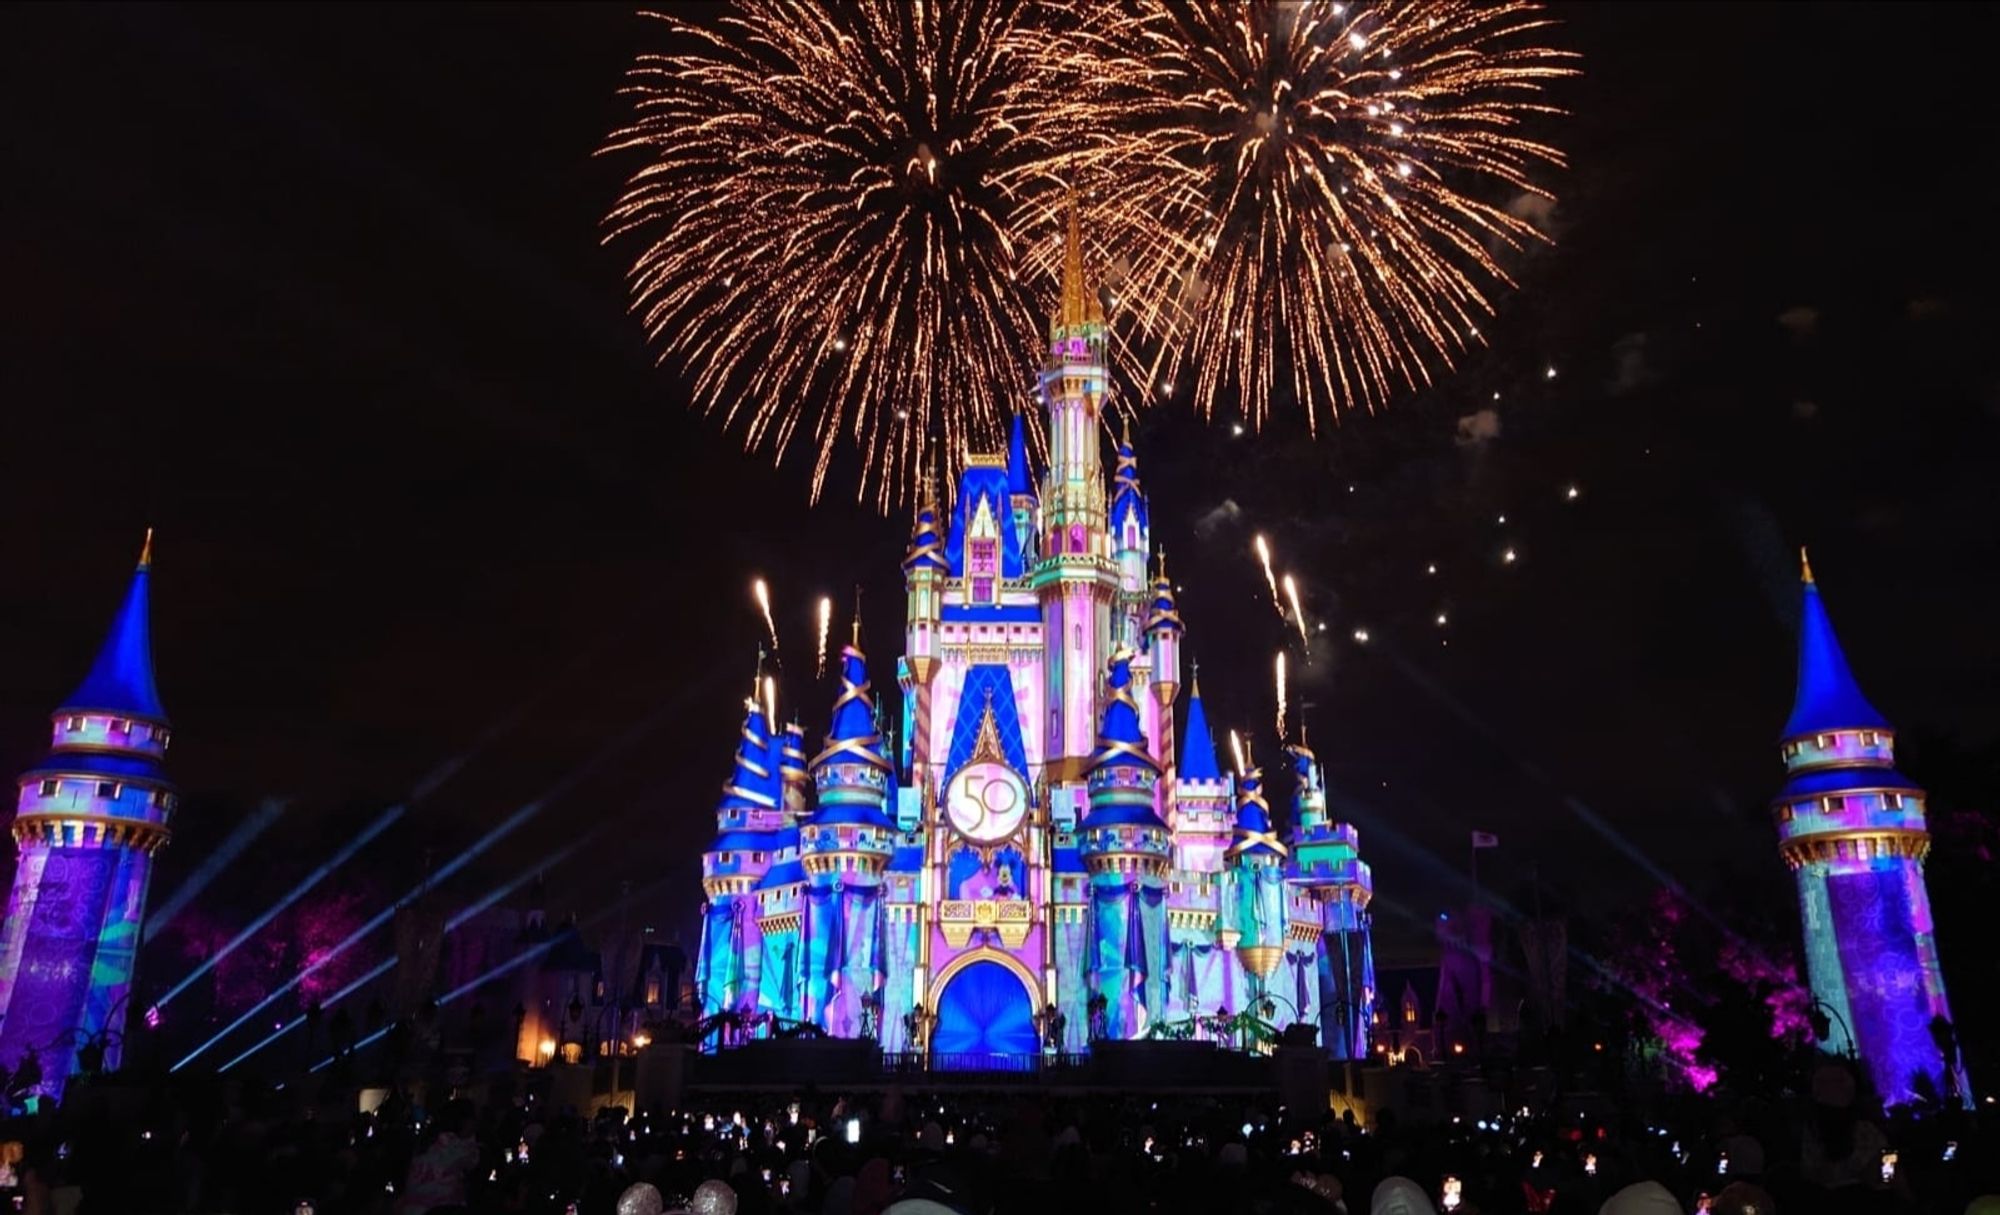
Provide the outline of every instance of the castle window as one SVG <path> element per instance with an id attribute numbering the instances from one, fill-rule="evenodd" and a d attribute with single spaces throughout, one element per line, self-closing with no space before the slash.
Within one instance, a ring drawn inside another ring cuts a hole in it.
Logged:
<path id="1" fill-rule="evenodd" d="M 109 721 L 109 732 L 115 734 L 129 734 L 132 723 L 128 720 L 114 718 Z"/>
<path id="2" fill-rule="evenodd" d="M 1871 746 L 1879 745 L 1879 736 L 1877 732 L 1873 731 L 1864 731 L 1861 736 L 1861 740 L 1864 745 Z"/>
<path id="3" fill-rule="evenodd" d="M 156 728 L 155 733 L 155 737 L 163 751 L 166 749 L 170 741 L 170 732 L 164 728 Z"/>
<path id="4" fill-rule="evenodd" d="M 764 862 L 765 856 L 764 852 L 753 852 L 753 863 L 760 863 Z"/>
<path id="5" fill-rule="evenodd" d="M 646 992 L 646 1002 L 650 1005 L 656 1005 L 660 1003 L 661 997 L 661 980 L 657 976 L 648 978 Z"/>
<path id="6" fill-rule="evenodd" d="M 78 716 L 70 716 L 66 722 L 66 730 L 69 732 L 79 732 L 83 730 L 85 718 Z"/>
<path id="7" fill-rule="evenodd" d="M 1885 801 L 1887 809 L 1901 809 L 1903 805 L 1903 798 L 1901 794 L 1894 793 L 1886 794 Z"/>
<path id="8" fill-rule="evenodd" d="M 57 795 L 60 782 L 49 778 L 40 782 L 39 791 L 41 797 L 53 797 Z"/>
<path id="9" fill-rule="evenodd" d="M 123 789 L 122 784 L 114 782 L 99 782 L 97 788 L 97 796 L 101 798 L 116 800 L 122 795 Z"/>
<path id="10" fill-rule="evenodd" d="M 1403 1010 L 1404 1014 L 1404 1022 L 1407 1024 L 1414 1024 L 1417 1020 L 1417 1010 L 1414 1005 L 1405 1005 Z"/>

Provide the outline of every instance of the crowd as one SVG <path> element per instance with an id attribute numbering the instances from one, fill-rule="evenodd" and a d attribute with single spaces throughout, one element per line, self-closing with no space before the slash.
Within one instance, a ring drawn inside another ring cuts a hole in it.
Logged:
<path id="1" fill-rule="evenodd" d="M 527 1099 L 474 1104 L 457 1098 L 429 1111 L 393 1095 L 373 1113 L 334 1117 L 296 1111 L 282 1093 L 233 1090 L 153 1100 L 145 1109 L 73 1108 L 5 1131 L 0 1180 L 26 1215 L 145 1215 L 150 1212 L 303 1215 L 451 1215 L 456 1212 L 585 1215 L 1046 1215 L 1062 1212 L 1245 1215 L 1511 1215 L 1532 1212 L 1620 1215 L 1862 1215 L 1931 1212 L 1999 1214 L 2000 1167 L 1995 1128 L 1974 1113 L 1887 1117 L 1865 1111 L 1835 1068 L 1803 1095 L 1778 1101 L 1687 1107 L 1668 1120 L 1593 1118 L 1564 1108 L 1409 1124 L 1384 1115 L 1366 1130 L 1352 1119 L 1223 1097 L 871 1094 L 849 1098 L 811 1092 L 705 1099 L 695 1108 L 581 1116 Z"/>

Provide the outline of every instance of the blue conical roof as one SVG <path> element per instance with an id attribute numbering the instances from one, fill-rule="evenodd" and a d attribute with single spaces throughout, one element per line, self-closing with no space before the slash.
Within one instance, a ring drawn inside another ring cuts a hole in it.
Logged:
<path id="1" fill-rule="evenodd" d="M 1185 735 L 1185 744 L 1179 768 L 1180 780 L 1218 782 L 1222 779 L 1212 733 L 1207 722 L 1197 679 L 1191 690 Z"/>
<path id="2" fill-rule="evenodd" d="M 724 787 L 720 810 L 776 809 L 781 801 L 781 779 L 778 756 L 771 747 L 767 724 L 762 710 L 754 700 L 745 700 L 746 713 L 730 779 Z"/>
<path id="3" fill-rule="evenodd" d="M 813 761 L 813 768 L 832 762 L 857 762 L 888 770 L 890 766 L 882 751 L 882 740 L 875 721 L 875 711 L 865 664 L 865 655 L 853 644 L 842 648 L 841 690 L 836 699 L 825 749 Z"/>
<path id="4" fill-rule="evenodd" d="M 1268 802 L 1262 790 L 1261 770 L 1253 767 L 1243 773 L 1238 783 L 1238 800 L 1235 825 L 1235 840 L 1230 849 L 1232 855 L 1260 855 L 1283 857 L 1286 851 L 1273 831 Z"/>
<path id="5" fill-rule="evenodd" d="M 1784 729 L 1784 736 L 1792 737 L 1842 729 L 1890 729 L 1889 723 L 1867 700 L 1854 679 L 1808 564 L 1803 567 L 1803 607 L 1800 627 L 1797 687 L 1793 709 Z"/>
<path id="6" fill-rule="evenodd" d="M 1027 448 L 1023 418 L 1018 412 L 1013 418 L 1006 466 L 1009 494 L 1016 496 L 1035 496 L 1036 492 L 1032 469 Z"/>
<path id="7" fill-rule="evenodd" d="M 1107 702 L 1091 767 L 1140 767 L 1157 774 L 1160 768 L 1147 750 L 1147 743 L 1137 706 L 1131 693 L 1130 652 L 1120 650 L 1111 657 L 1107 682 Z"/>
<path id="8" fill-rule="evenodd" d="M 58 713 L 94 710 L 163 722 L 167 719 L 155 683 L 150 647 L 149 577 L 151 560 L 151 535 L 149 531 L 141 557 L 113 623 L 88 675 L 77 689 L 59 706 Z"/>
<path id="9" fill-rule="evenodd" d="M 1128 435 L 1122 438 L 1118 446 L 1114 482 L 1114 494 L 1110 510 L 1111 529 L 1115 536 L 1122 536 L 1128 516 L 1135 516 L 1141 531 L 1149 529 L 1149 513 L 1145 496 L 1141 488 L 1134 451 Z"/>
<path id="10" fill-rule="evenodd" d="M 907 572 L 922 568 L 945 570 L 948 566 L 943 551 L 943 544 L 937 526 L 937 513 L 934 505 L 927 501 L 918 511 L 909 545 L 901 566 Z"/>

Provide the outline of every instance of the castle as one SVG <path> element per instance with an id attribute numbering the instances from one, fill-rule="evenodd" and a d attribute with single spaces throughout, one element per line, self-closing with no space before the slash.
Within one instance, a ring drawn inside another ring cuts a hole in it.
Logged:
<path id="1" fill-rule="evenodd" d="M 1329 820 L 1319 764 L 1303 743 L 1289 748 L 1297 788 L 1290 839 L 1279 838 L 1258 769 L 1223 770 L 1194 679 L 1182 677 L 1183 619 L 1150 532 L 1149 507 L 1129 439 L 1119 443 L 1108 491 L 1101 460 L 1108 388 L 1103 310 L 1087 284 L 1073 216 L 1039 395 L 1047 412 L 1048 464 L 1037 476 L 1018 417 L 1006 453 L 968 453 L 945 517 L 934 502 L 920 507 L 903 565 L 907 593 L 896 746 L 885 745 L 867 660 L 857 642 L 842 651 L 839 689 L 824 745 L 810 761 L 800 726 L 780 727 L 752 697 L 704 866 L 705 916 L 695 978 L 704 1013 L 777 1026 L 805 1022 L 838 1037 L 874 1036 L 887 1052 L 928 1052 L 934 1066 L 1003 1066 L 1045 1051 L 1083 1052 L 1091 1041 L 1156 1035 L 1253 1037 L 1310 1024 L 1332 1058 L 1363 1058 L 1375 994 L 1370 945 L 1371 878 L 1352 826 Z M 1248 1036 L 1220 1027 L 1247 1016 L 1261 1024 Z"/>

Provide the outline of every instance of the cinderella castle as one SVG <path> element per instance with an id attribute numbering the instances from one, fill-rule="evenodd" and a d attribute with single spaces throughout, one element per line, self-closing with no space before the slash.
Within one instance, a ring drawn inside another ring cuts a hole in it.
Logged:
<path id="1" fill-rule="evenodd" d="M 1318 762 L 1303 744 L 1288 749 L 1297 779 L 1290 838 L 1280 838 L 1256 767 L 1222 768 L 1195 679 L 1182 671 L 1183 620 L 1149 527 L 1149 507 L 1129 440 L 1119 444 L 1108 488 L 1101 459 L 1108 376 L 1104 312 L 1089 289 L 1073 218 L 1039 396 L 1047 411 L 1049 466 L 1035 469 L 1018 418 L 1006 453 L 968 454 L 948 511 L 922 506 L 906 554 L 900 728 L 887 746 L 860 637 L 841 652 L 840 686 L 824 744 L 811 759 L 800 726 L 779 727 L 752 698 L 704 864 L 705 913 L 695 981 L 704 1014 L 774 1027 L 807 1023 L 837 1037 L 876 1037 L 888 1052 L 928 1052 L 934 1066 L 988 1067 L 1045 1050 L 1083 1052 L 1093 1040 L 1213 1034 L 1246 1045 L 1294 1025 L 1311 1026 L 1332 1058 L 1362 1058 L 1375 997 L 1369 922 L 1371 878 L 1351 825 L 1329 821 Z"/>

